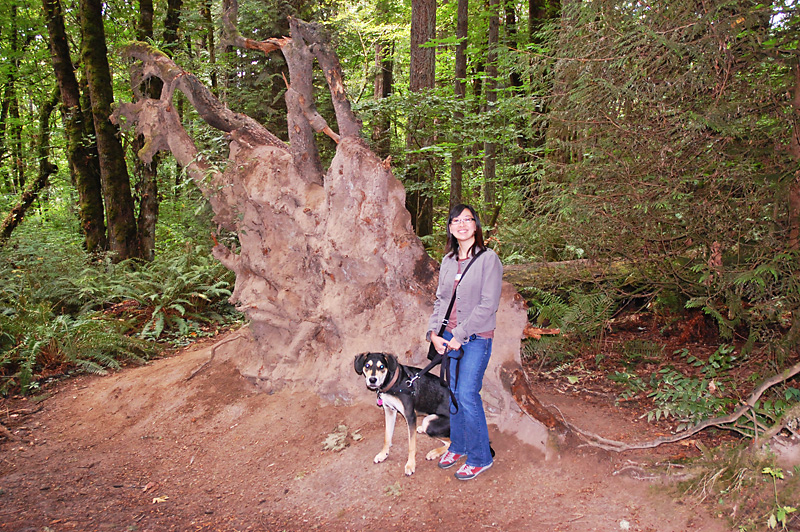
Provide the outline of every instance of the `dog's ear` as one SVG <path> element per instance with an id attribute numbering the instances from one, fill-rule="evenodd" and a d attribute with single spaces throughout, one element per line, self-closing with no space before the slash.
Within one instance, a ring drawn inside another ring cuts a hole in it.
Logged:
<path id="1" fill-rule="evenodd" d="M 385 359 L 388 372 L 393 375 L 399 364 L 398 360 L 396 356 L 392 354 L 384 354 Z"/>
<path id="2" fill-rule="evenodd" d="M 362 353 L 355 356 L 354 364 L 354 368 L 357 374 L 363 375 L 363 370 L 366 359 L 368 353 Z"/>

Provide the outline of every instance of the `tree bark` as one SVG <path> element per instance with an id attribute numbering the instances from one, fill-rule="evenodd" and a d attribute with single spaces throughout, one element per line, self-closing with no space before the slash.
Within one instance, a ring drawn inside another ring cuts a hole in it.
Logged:
<path id="1" fill-rule="evenodd" d="M 160 157 L 156 157 L 148 164 L 137 158 L 134 164 L 134 172 L 137 180 L 135 189 L 138 197 L 139 205 L 139 211 L 137 219 L 137 240 L 139 245 L 138 256 L 147 261 L 152 261 L 155 256 L 155 235 L 159 209 L 158 168 L 160 161 Z M 143 41 L 154 37 L 153 27 L 154 9 L 152 0 L 139 0 L 139 22 L 137 30 L 137 38 Z M 142 87 L 136 88 L 145 92 L 150 98 L 159 98 L 163 85 L 159 79 L 155 78 L 145 82 Z M 144 147 L 144 138 L 140 135 L 134 139 L 132 145 L 133 151 L 137 152 Z M 175 18 L 168 15 L 167 21 L 172 22 Z M 165 42 L 167 50 L 171 43 Z M 177 30 L 173 33 L 177 36 Z"/>
<path id="2" fill-rule="evenodd" d="M 323 178 L 299 171 L 305 167 L 301 156 L 252 118 L 228 110 L 191 74 L 184 71 L 158 51 L 142 43 L 130 46 L 126 54 L 142 63 L 135 71 L 134 87 L 141 82 L 140 76 L 158 76 L 166 84 L 160 100 L 144 98 L 118 107 L 114 119 L 132 126 L 148 140 L 140 155 L 146 161 L 160 150 L 169 150 L 210 200 L 217 224 L 238 234 L 240 248 L 236 251 L 217 244 L 212 253 L 237 275 L 232 299 L 250 320 L 251 345 L 245 350 L 217 352 L 217 361 L 232 360 L 246 376 L 267 390 L 289 387 L 312 391 L 329 400 L 372 402 L 372 397 L 351 369 L 354 356 L 365 351 L 382 351 L 397 354 L 405 364 L 424 365 L 427 348 L 424 336 L 435 293 L 437 267 L 413 232 L 402 185 L 359 136 L 360 124 L 345 99 L 340 67 L 319 27 L 291 19 L 291 38 L 249 44 L 282 50 L 288 62 L 317 60 L 331 90 L 339 133 L 336 154 Z M 508 382 L 502 383 L 500 373 L 520 368 L 520 341 L 527 319 L 524 302 L 510 284 L 504 284 L 492 358 L 483 389 L 489 421 L 541 447 L 548 438 L 547 428 L 526 416 L 514 403 Z M 207 123 L 228 134 L 230 162 L 222 173 L 197 156 L 197 149 L 178 119 L 172 100 L 173 91 L 179 90 Z M 304 88 L 286 102 L 295 123 L 315 123 L 314 129 L 331 135 L 332 129 L 313 112 L 313 96 L 308 85 L 291 78 L 289 89 Z M 307 72 L 306 66 L 292 65 L 293 72 Z"/>
<path id="3" fill-rule="evenodd" d="M 19 72 L 19 55 L 20 51 L 19 38 L 19 31 L 17 21 L 17 4 L 13 0 L 10 6 L 10 21 L 9 42 L 10 54 L 12 58 L 10 62 L 3 99 L 3 107 L 6 112 L 5 129 L 5 143 L 9 150 L 12 162 L 11 186 L 14 191 L 22 191 L 25 186 L 25 176 L 22 152 L 22 125 L 20 119 L 17 89 L 17 79 Z"/>
<path id="4" fill-rule="evenodd" d="M 787 249 L 796 250 L 800 247 L 800 171 L 797 171 L 789 187 L 788 201 L 789 203 L 788 216 L 789 214 Z M 794 117 L 794 123 L 793 134 L 789 147 L 789 151 L 792 157 L 795 161 L 800 162 L 800 63 L 794 66 L 794 86 L 792 90 L 792 98 L 791 105 Z"/>
<path id="5" fill-rule="evenodd" d="M 433 197 L 428 189 L 431 185 L 434 177 L 433 166 L 427 158 L 415 152 L 431 144 L 431 135 L 425 121 L 426 116 L 419 116 L 416 122 L 409 123 L 406 142 L 409 153 L 409 179 L 417 185 L 408 195 L 407 203 L 417 235 L 424 236 L 431 234 L 433 230 Z M 417 93 L 433 89 L 435 82 L 435 48 L 421 46 L 435 38 L 436 20 L 436 0 L 412 0 L 410 47 L 410 92 Z"/>
<path id="6" fill-rule="evenodd" d="M 62 6 L 60 0 L 43 0 L 43 4 L 50 41 L 51 57 L 60 94 L 65 121 L 64 128 L 67 141 L 67 158 L 73 182 L 78 193 L 80 226 L 84 236 L 85 247 L 89 253 L 106 250 L 107 243 L 100 175 L 93 124 L 91 120 L 85 120 L 81 102 L 81 90 L 72 64 L 64 22 Z"/>
<path id="7" fill-rule="evenodd" d="M 458 41 L 455 56 L 455 70 L 454 95 L 457 100 L 464 101 L 466 94 L 466 84 L 467 64 L 466 55 L 468 32 L 468 20 L 469 0 L 458 0 L 457 9 L 456 37 Z M 462 160 L 464 152 L 463 145 L 459 138 L 453 142 L 457 146 L 452 155 L 450 183 L 449 205 L 451 209 L 458 204 L 462 203 L 463 165 Z M 454 114 L 454 120 L 458 125 L 464 118 L 464 113 L 458 108 Z"/>
<path id="8" fill-rule="evenodd" d="M 86 72 L 98 150 L 102 190 L 105 203 L 109 251 L 116 253 L 114 260 L 122 260 L 139 256 L 140 248 L 138 238 L 128 171 L 124 151 L 117 135 L 117 128 L 108 120 L 111 113 L 111 105 L 114 99 L 107 53 L 102 13 L 102 2 L 98 0 L 80 0 L 81 27 L 83 40 L 82 49 L 82 56 Z"/>
<path id="9" fill-rule="evenodd" d="M 49 161 L 50 143 L 50 117 L 59 100 L 59 94 L 57 89 L 47 102 L 43 103 L 40 108 L 39 121 L 39 132 L 37 138 L 37 157 L 39 161 L 39 167 L 37 177 L 26 189 L 17 204 L 13 207 L 0 226 L 0 248 L 4 245 L 10 237 L 15 228 L 21 223 L 28 209 L 36 199 L 41 191 L 48 185 L 50 175 L 57 171 L 57 167 Z"/>
<path id="10" fill-rule="evenodd" d="M 174 57 L 176 50 L 179 45 L 179 35 L 181 12 L 183 4 L 183 0 L 167 0 L 167 9 L 164 24 L 163 38 L 165 45 L 165 51 L 170 57 Z"/>
<path id="11" fill-rule="evenodd" d="M 374 82 L 374 99 L 379 101 L 389 97 L 393 93 L 394 43 L 380 38 L 375 45 L 375 62 L 376 74 Z M 376 153 L 380 158 L 387 158 L 391 153 L 391 124 L 388 113 L 380 111 L 376 117 L 372 130 L 372 138 Z"/>
<path id="12" fill-rule="evenodd" d="M 498 75 L 497 56 L 497 48 L 499 44 L 499 0 L 489 0 L 488 7 L 490 13 L 489 23 L 486 70 L 487 74 L 486 85 L 486 95 L 487 107 L 486 111 L 489 115 L 488 123 L 493 124 L 494 106 L 497 101 L 497 79 Z M 487 208 L 494 212 L 496 207 L 497 200 L 496 193 L 496 143 L 492 141 L 485 141 L 484 146 L 484 201 Z"/>

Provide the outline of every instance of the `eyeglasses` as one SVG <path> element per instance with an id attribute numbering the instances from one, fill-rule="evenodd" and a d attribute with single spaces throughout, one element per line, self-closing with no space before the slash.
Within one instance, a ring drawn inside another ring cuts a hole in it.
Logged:
<path id="1" fill-rule="evenodd" d="M 473 218 L 465 218 L 463 219 L 454 219 L 450 221 L 451 225 L 462 225 L 470 223 L 475 221 L 475 219 Z"/>

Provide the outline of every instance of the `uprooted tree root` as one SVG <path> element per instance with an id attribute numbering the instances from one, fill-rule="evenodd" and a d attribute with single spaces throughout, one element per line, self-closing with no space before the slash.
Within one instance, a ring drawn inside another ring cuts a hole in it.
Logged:
<path id="1" fill-rule="evenodd" d="M 756 387 L 749 397 L 730 414 L 706 420 L 685 431 L 666 437 L 660 437 L 653 440 L 635 443 L 628 443 L 612 440 L 580 428 L 553 414 L 535 398 L 524 374 L 521 370 L 516 370 L 505 376 L 505 382 L 510 388 L 516 402 L 525 414 L 532 417 L 563 436 L 574 435 L 581 439 L 583 444 L 609 451 L 618 452 L 654 448 L 664 444 L 677 442 L 688 438 L 710 427 L 728 429 L 740 419 L 753 411 L 756 403 L 769 388 L 785 381 L 800 373 L 800 361 L 780 373 L 764 380 Z M 798 409 L 792 408 L 787 411 L 775 425 L 754 436 L 752 445 L 758 449 L 783 430 L 791 421 L 800 417 Z"/>

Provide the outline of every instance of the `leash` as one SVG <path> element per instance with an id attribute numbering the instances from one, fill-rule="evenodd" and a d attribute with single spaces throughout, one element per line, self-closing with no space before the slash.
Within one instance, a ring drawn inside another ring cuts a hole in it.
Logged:
<path id="1" fill-rule="evenodd" d="M 440 383 L 447 388 L 451 401 L 450 413 L 454 414 L 458 412 L 458 404 L 453 389 L 449 386 L 452 380 L 449 359 L 456 359 L 456 368 L 455 373 L 457 387 L 458 383 L 458 377 L 460 362 L 463 355 L 463 349 L 451 350 L 446 347 L 443 354 L 437 353 L 427 366 L 407 380 L 406 384 L 411 390 L 413 395 L 417 393 L 414 387 L 414 382 L 427 373 L 436 366 L 440 364 L 442 365 L 439 376 Z M 458 356 L 454 356 L 450 353 L 458 353 Z"/>

